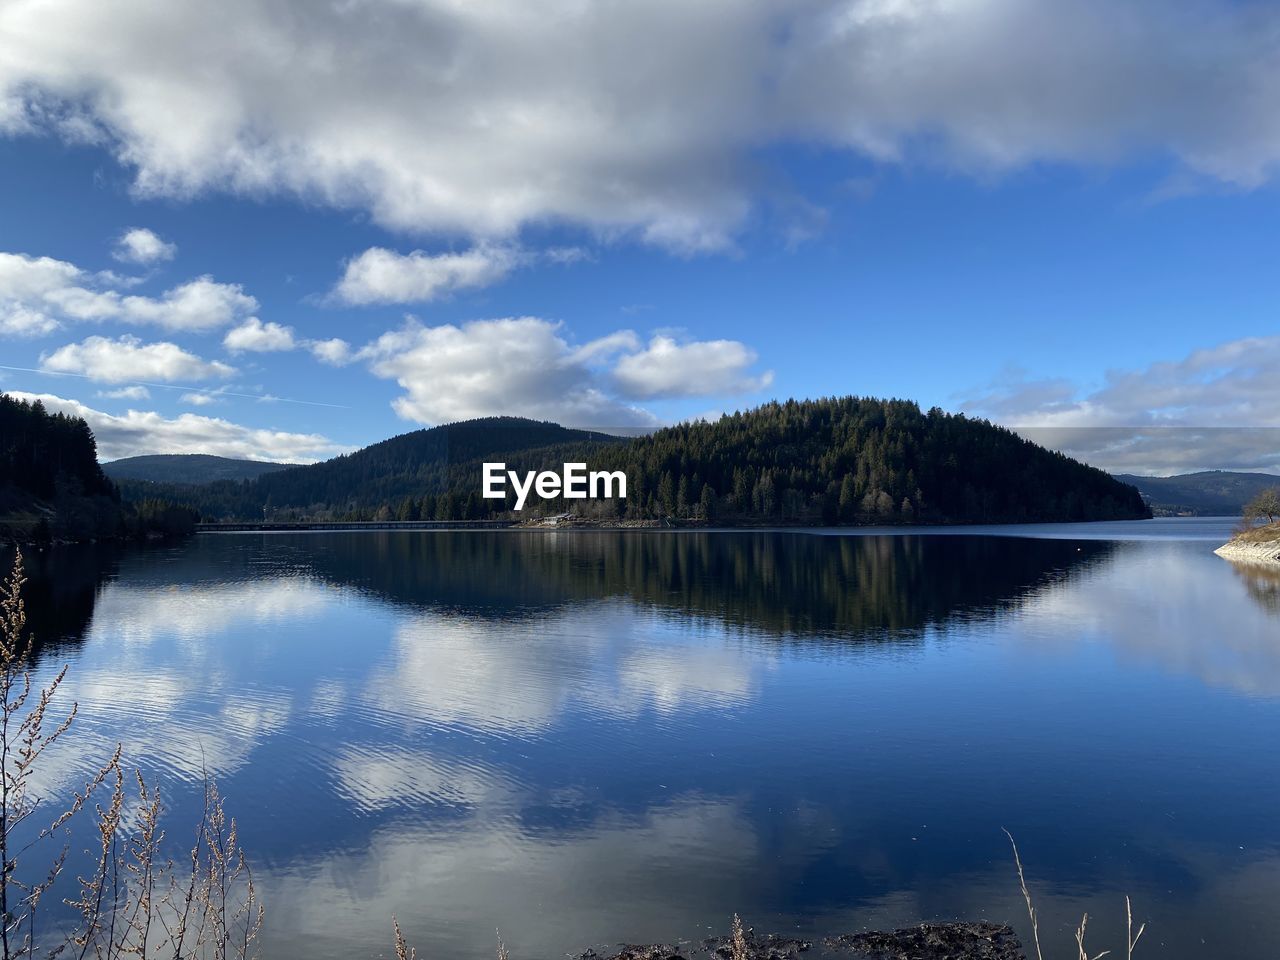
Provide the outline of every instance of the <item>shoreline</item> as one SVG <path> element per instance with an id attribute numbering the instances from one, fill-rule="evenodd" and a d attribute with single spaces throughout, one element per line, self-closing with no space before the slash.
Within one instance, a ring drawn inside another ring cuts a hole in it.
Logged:
<path id="1" fill-rule="evenodd" d="M 1230 561 L 1269 565 L 1280 565 L 1280 522 L 1274 522 L 1267 525 L 1244 530 L 1235 534 L 1229 541 L 1214 551 L 1218 555 Z"/>
<path id="2" fill-rule="evenodd" d="M 598 520 L 587 518 L 544 517 L 524 520 L 498 519 L 459 521 L 246 521 L 200 522 L 195 525 L 195 533 L 392 531 L 492 530 L 539 531 L 597 530 L 604 531 L 704 531 L 709 532 L 792 531 L 796 532 L 840 530 L 857 531 L 962 531 L 969 528 L 1069 526 L 1147 521 L 1154 518 L 1128 518 L 1116 520 L 1058 520 L 958 522 L 835 524 L 784 522 L 760 523 L 685 519 L 657 520 Z"/>
<path id="3" fill-rule="evenodd" d="M 1280 540 L 1255 543 L 1241 542 L 1234 539 L 1213 551 L 1219 556 L 1230 561 L 1257 564 L 1262 564 L 1280 567 Z"/>
<path id="4" fill-rule="evenodd" d="M 744 930 L 738 943 L 733 936 L 707 938 L 700 941 L 671 944 L 624 944 L 613 947 L 587 950 L 577 960 L 800 960 L 804 954 L 818 960 L 1026 960 L 1024 946 L 1010 925 L 981 921 L 974 922 L 952 921 L 927 923 L 891 931 L 870 931 L 811 939 L 772 934 L 760 935 L 751 930 Z"/>

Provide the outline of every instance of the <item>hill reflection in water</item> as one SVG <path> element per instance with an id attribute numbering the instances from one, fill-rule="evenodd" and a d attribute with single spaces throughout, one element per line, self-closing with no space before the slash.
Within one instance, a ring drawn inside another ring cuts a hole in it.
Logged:
<path id="1" fill-rule="evenodd" d="M 307 575 L 399 605 L 449 610 L 463 616 L 497 619 L 535 615 L 590 600 L 621 599 L 686 616 L 712 617 L 724 625 L 782 636 L 836 636 L 854 638 L 913 631 L 957 617 L 982 618 L 1017 605 L 1031 592 L 1111 555 L 1112 542 L 975 537 L 881 536 L 836 538 L 784 532 L 652 534 L 648 533 L 503 531 L 497 532 L 395 533 L 380 532 L 260 538 L 201 538 L 163 571 L 191 582 L 254 577 L 269 565 L 274 574 Z"/>
<path id="2" fill-rule="evenodd" d="M 206 767 L 229 796 L 271 912 L 263 950 L 272 957 L 335 960 L 378 953 L 392 912 L 428 955 L 486 959 L 495 926 L 521 958 L 561 956 L 595 943 L 694 937 L 738 911 L 760 928 L 822 932 L 961 915 L 1019 920 L 1021 907 L 1001 825 L 1013 830 L 1033 871 L 1045 929 L 1067 929 L 1086 908 L 1105 948 L 1129 893 L 1175 960 L 1226 954 L 1279 932 L 1272 906 L 1280 844 L 1272 738 L 1280 720 L 1280 662 L 1273 614 L 1205 540 L 1091 540 L 967 534 L 870 536 L 761 533 L 479 532 L 204 536 L 175 549 L 118 551 L 107 562 L 83 561 L 69 643 L 40 667 L 73 661 L 63 693 L 81 704 L 76 749 L 107 753 L 118 739 L 164 785 L 175 824 L 194 817 Z M 49 776 L 65 786 L 84 782 L 86 765 L 65 751 Z"/>

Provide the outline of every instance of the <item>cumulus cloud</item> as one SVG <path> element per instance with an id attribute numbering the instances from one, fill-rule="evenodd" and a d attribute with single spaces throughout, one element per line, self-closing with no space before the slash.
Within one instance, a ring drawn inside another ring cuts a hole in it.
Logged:
<path id="1" fill-rule="evenodd" d="M 41 369 L 47 372 L 81 375 L 98 382 L 111 383 L 139 380 L 170 382 L 186 380 L 200 380 L 230 376 L 236 371 L 228 365 L 217 361 L 206 361 L 172 343 L 162 342 L 143 344 L 137 337 L 125 336 L 115 339 L 92 335 L 79 344 L 69 344 L 41 357 Z"/>
<path id="2" fill-rule="evenodd" d="M 268 352 L 292 350 L 297 346 L 292 328 L 272 322 L 264 323 L 256 317 L 250 317 L 239 326 L 229 331 L 224 338 L 223 344 L 226 349 L 234 353 L 243 352 Z"/>
<path id="3" fill-rule="evenodd" d="M 139 385 L 135 385 L 127 387 L 105 391 L 101 391 L 97 394 L 100 398 L 113 399 L 136 400 L 143 400 L 150 399 L 150 392 L 145 386 Z"/>
<path id="4" fill-rule="evenodd" d="M 0 303 L 0 335 L 17 338 L 23 338 L 43 336 L 58 329 L 59 323 L 47 314 L 16 303 Z"/>
<path id="5" fill-rule="evenodd" d="M 1101 0 L 814 0 L 786 5 L 770 0 L 647 0 L 600 7 L 571 0 L 499 0 L 479 5 L 437 0 L 318 4 L 303 0 L 228 0 L 219 4 L 134 3 L 122 8 L 89 0 L 61 0 L 57 4 L 9 3 L 0 8 L 0 126 L 105 144 L 133 173 L 139 194 L 186 197 L 207 189 L 287 194 L 364 211 L 391 228 L 456 232 L 491 239 L 513 236 L 523 225 L 567 220 L 610 235 L 621 231 L 685 251 L 726 246 L 777 177 L 760 176 L 755 164 L 772 147 L 797 143 L 891 161 L 920 161 L 986 173 L 1042 161 L 1092 164 L 1163 155 L 1178 170 L 1248 188 L 1273 178 L 1280 158 L 1280 59 L 1274 43 L 1280 12 L 1274 5 L 1217 0 L 1117 3 Z"/>
<path id="6" fill-rule="evenodd" d="M 72 285 L 81 279 L 84 272 L 72 264 L 49 257 L 32 257 L 20 254 L 0 252 L 0 298 L 16 302 L 37 300 L 49 293 Z"/>
<path id="7" fill-rule="evenodd" d="M 173 259 L 177 252 L 177 245 L 165 241 L 152 231 L 145 228 L 132 228 L 125 231 L 117 240 L 113 254 L 114 258 L 124 263 L 146 264 Z"/>
<path id="8" fill-rule="evenodd" d="M 115 318 L 134 323 L 149 323 L 173 330 L 202 332 L 220 328 L 257 309 L 257 299 L 243 293 L 240 285 L 215 282 L 210 276 L 203 276 L 167 291 L 161 298 L 129 296 L 123 298 Z"/>
<path id="9" fill-rule="evenodd" d="M 249 316 L 259 306 L 255 298 L 244 293 L 239 285 L 218 282 L 206 275 L 171 288 L 159 297 L 124 294 L 123 289 L 133 285 L 132 281 L 107 272 L 91 273 L 68 262 L 52 258 L 0 252 L 0 324 L 8 331 L 36 335 L 50 332 L 66 321 L 113 321 L 156 326 L 175 331 L 205 332 L 227 326 Z"/>
<path id="10" fill-rule="evenodd" d="M 504 278 L 520 262 L 520 255 L 510 247 L 479 245 L 465 252 L 429 255 L 420 250 L 404 255 L 379 247 L 370 248 L 347 262 L 344 273 L 334 290 L 334 297 L 341 302 L 355 305 L 427 302 L 458 290 L 488 286 Z"/>
<path id="11" fill-rule="evenodd" d="M 350 343 L 340 338 L 333 338 L 328 340 L 308 341 L 307 346 L 311 353 L 320 361 L 334 366 L 340 366 L 350 361 L 352 352 Z"/>
<path id="12" fill-rule="evenodd" d="M 1101 385 L 1089 390 L 1064 379 L 1034 380 L 1017 373 L 997 381 L 962 402 L 965 409 L 1004 422 L 1030 438 L 1111 470 L 1149 474 L 1166 474 L 1208 469 L 1261 470 L 1280 473 L 1280 376 L 1280 336 L 1243 338 L 1196 351 L 1179 360 L 1157 362 L 1138 370 L 1109 370 Z"/>
<path id="13" fill-rule="evenodd" d="M 154 412 L 130 410 L 123 416 L 115 416 L 92 408 L 78 401 L 53 395 L 12 392 L 12 396 L 30 401 L 41 400 L 48 409 L 84 418 L 94 432 L 101 457 L 106 460 L 145 454 L 211 454 L 225 457 L 295 463 L 315 462 L 350 450 L 319 434 L 302 434 L 245 426 L 222 419 L 187 413 L 171 419 Z"/>
<path id="14" fill-rule="evenodd" d="M 366 361 L 374 375 L 396 381 L 407 392 L 392 403 L 400 417 L 422 423 L 439 423 L 492 415 L 520 415 L 602 430 L 654 426 L 660 422 L 652 413 L 631 403 L 631 399 L 750 392 L 768 382 L 768 375 L 753 377 L 746 370 L 756 355 L 739 342 L 723 341 L 678 345 L 670 341 L 673 364 L 692 379 L 687 384 L 655 372 L 653 356 L 670 338 L 658 337 L 642 350 L 633 331 L 619 331 L 576 347 L 566 341 L 561 324 L 536 317 L 518 317 L 427 327 L 414 321 L 377 339 L 354 354 L 354 359 Z M 696 369 L 698 360 L 714 365 L 710 372 Z"/>
<path id="15" fill-rule="evenodd" d="M 576 360 L 557 323 L 531 317 L 474 321 L 460 326 L 425 327 L 415 323 L 387 333 L 362 349 L 356 357 L 367 361 L 375 376 L 396 380 L 406 393 L 392 403 L 400 417 L 422 423 L 441 423 L 489 415 L 514 414 L 580 426 L 648 426 L 656 422 L 649 413 L 615 400 L 603 390 L 598 377 L 587 365 Z"/>
<path id="16" fill-rule="evenodd" d="M 637 399 L 750 393 L 767 387 L 773 380 L 772 370 L 753 376 L 748 372 L 758 359 L 756 352 L 738 341 L 720 340 L 680 344 L 670 337 L 658 335 L 652 338 L 645 350 L 622 357 L 612 373 L 622 395 Z"/>

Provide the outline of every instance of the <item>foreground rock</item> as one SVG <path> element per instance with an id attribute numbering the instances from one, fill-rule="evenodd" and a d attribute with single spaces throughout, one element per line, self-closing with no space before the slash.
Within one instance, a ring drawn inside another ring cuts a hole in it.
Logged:
<path id="1" fill-rule="evenodd" d="M 1218 555 L 1230 560 L 1250 563 L 1280 563 L 1280 523 L 1274 523 L 1267 526 L 1248 530 L 1236 535 L 1227 543 L 1215 551 Z"/>
<path id="2" fill-rule="evenodd" d="M 927 924 L 891 932 L 863 932 L 811 941 L 775 936 L 758 936 L 748 931 L 746 938 L 748 960 L 798 960 L 802 955 L 813 960 L 1026 960 L 1018 935 L 1006 925 L 979 922 Z M 588 951 L 580 960 L 730 960 L 734 956 L 732 938 L 712 938 L 698 944 L 664 945 L 626 945 L 613 952 Z"/>

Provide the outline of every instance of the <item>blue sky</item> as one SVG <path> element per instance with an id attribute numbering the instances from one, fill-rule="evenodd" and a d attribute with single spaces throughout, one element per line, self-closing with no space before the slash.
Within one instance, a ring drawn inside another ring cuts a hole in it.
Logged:
<path id="1" fill-rule="evenodd" d="M 423 425 L 503 412 L 603 428 L 643 427 L 787 398 L 849 393 L 906 397 L 999 420 L 1106 467 L 1152 473 L 1211 467 L 1280 470 L 1280 410 L 1276 251 L 1277 51 L 1259 25 L 1280 26 L 1274 10 L 1233 3 L 1083 3 L 1071 17 L 1032 0 L 850 0 L 846 2 L 614 5 L 480 3 L 465 11 L 443 0 L 375 0 L 336 6 L 234 0 L 223 23 L 151 2 L 106 19 L 78 0 L 16 0 L 0 23 L 0 387 L 87 416 L 106 456 L 197 451 L 286 460 L 318 459 Z M 529 18 L 534 6 L 559 17 L 556 34 Z"/>

